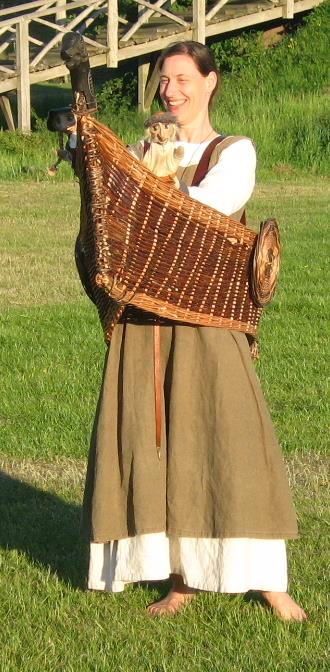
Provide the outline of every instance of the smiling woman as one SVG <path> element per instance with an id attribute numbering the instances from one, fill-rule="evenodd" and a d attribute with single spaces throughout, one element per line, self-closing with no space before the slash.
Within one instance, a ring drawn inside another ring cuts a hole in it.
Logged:
<path id="1" fill-rule="evenodd" d="M 181 128 L 180 138 L 189 142 L 203 142 L 203 137 L 197 137 L 198 133 L 206 137 L 207 133 L 211 133 L 212 129 L 209 118 L 209 111 L 219 85 L 219 77 L 213 57 L 210 51 L 205 49 L 204 45 L 194 42 L 183 42 L 171 46 L 161 55 L 158 65 L 160 72 L 160 95 L 166 107 L 176 116 Z"/>
<path id="2" fill-rule="evenodd" d="M 150 615 L 174 614 L 200 590 L 234 593 L 258 590 L 282 619 L 303 621 L 307 615 L 287 594 L 287 577 L 285 539 L 297 537 L 297 527 L 285 470 L 270 418 L 250 356 L 248 341 L 244 333 L 222 329 L 179 324 L 128 306 L 114 332 L 107 356 L 91 447 L 85 494 L 85 516 L 90 535 L 89 589 L 119 591 L 129 582 L 160 580 L 173 576 L 173 586 L 166 598 L 149 606 Z M 160 58 L 160 91 L 165 108 L 177 118 L 178 130 L 175 146 L 183 148 L 184 153 L 177 175 L 190 196 L 240 221 L 246 203 L 252 194 L 255 178 L 256 156 L 252 140 L 241 136 L 222 137 L 211 125 L 209 107 L 220 78 L 206 46 L 193 42 L 174 44 Z M 166 428 L 158 451 L 155 445 L 155 401 L 154 386 L 154 327 L 161 331 L 157 358 L 162 386 L 162 423 Z M 141 159 L 143 147 L 142 141 L 130 148 Z M 200 260 L 200 270 L 207 273 L 207 259 Z"/>

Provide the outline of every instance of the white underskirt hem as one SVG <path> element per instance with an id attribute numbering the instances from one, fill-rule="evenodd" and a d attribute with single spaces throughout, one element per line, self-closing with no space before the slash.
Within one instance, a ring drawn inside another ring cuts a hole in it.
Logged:
<path id="1" fill-rule="evenodd" d="M 216 539 L 204 538 L 168 538 L 165 533 L 155 533 L 142 535 L 108 543 L 91 543 L 88 582 L 88 589 L 115 592 L 122 592 L 127 584 L 145 581 L 158 581 L 168 579 L 170 574 L 180 574 L 188 587 L 206 591 L 225 593 L 244 593 L 250 590 L 259 590 L 285 592 L 287 588 L 287 569 L 286 546 L 284 540 L 239 538 Z"/>

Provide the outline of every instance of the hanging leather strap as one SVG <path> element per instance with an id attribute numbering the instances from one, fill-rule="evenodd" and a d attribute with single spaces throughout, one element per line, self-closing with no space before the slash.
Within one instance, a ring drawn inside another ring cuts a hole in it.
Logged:
<path id="1" fill-rule="evenodd" d="M 160 326 L 156 324 L 153 328 L 154 340 L 154 378 L 155 400 L 155 410 L 156 432 L 156 447 L 158 456 L 160 460 L 161 443 L 162 405 L 162 395 L 161 372 L 160 345 Z"/>
<path id="2" fill-rule="evenodd" d="M 151 143 L 149 141 L 145 140 L 144 139 L 143 148 L 143 158 L 148 150 L 149 150 L 150 146 Z"/>
<path id="3" fill-rule="evenodd" d="M 209 165 L 212 154 L 216 146 L 221 142 L 226 139 L 227 135 L 220 135 L 213 139 L 207 146 L 198 164 L 192 181 L 191 186 L 199 186 L 200 182 L 204 179 L 209 169 Z M 244 210 L 241 216 L 240 221 L 243 225 L 247 225 L 246 216 L 246 211 Z"/>
<path id="4" fill-rule="evenodd" d="M 240 219 L 240 223 L 245 226 L 247 226 L 247 220 L 246 211 L 245 208 L 242 214 Z"/>
<path id="5" fill-rule="evenodd" d="M 216 146 L 227 137 L 224 135 L 219 135 L 210 142 L 205 149 L 195 171 L 194 177 L 190 186 L 198 186 L 207 174 L 209 167 L 210 160 L 213 152 Z"/>

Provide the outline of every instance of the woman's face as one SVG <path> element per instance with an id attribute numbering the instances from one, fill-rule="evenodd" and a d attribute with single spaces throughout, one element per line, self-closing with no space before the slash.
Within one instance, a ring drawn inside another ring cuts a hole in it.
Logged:
<path id="1" fill-rule="evenodd" d="M 160 74 L 160 95 L 168 111 L 175 115 L 180 126 L 190 125 L 198 121 L 203 114 L 207 113 L 209 100 L 212 92 L 216 84 L 216 72 L 210 72 L 208 76 L 203 76 L 199 71 L 191 57 L 187 55 L 172 55 L 165 59 Z"/>

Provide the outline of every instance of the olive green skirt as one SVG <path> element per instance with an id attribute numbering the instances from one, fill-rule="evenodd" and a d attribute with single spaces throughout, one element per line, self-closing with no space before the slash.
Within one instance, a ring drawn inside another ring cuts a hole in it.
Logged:
<path id="1" fill-rule="evenodd" d="M 104 542 L 136 535 L 165 531 L 170 537 L 194 537 L 221 538 L 242 537 L 280 539 L 297 537 L 297 527 L 285 467 L 244 334 L 213 328 L 182 326 L 161 326 L 161 361 L 164 394 L 162 444 L 160 458 L 157 453 L 155 441 L 155 414 L 153 356 L 153 327 L 143 325 L 123 324 L 116 327 L 106 358 L 103 379 L 91 443 L 84 501 L 84 526 L 93 542 Z"/>

